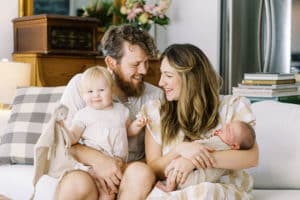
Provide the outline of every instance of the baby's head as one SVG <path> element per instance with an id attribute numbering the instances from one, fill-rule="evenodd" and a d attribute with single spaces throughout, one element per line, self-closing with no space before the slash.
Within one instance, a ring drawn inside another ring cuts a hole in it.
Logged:
<path id="1" fill-rule="evenodd" d="M 82 75 L 80 84 L 81 86 L 81 93 L 87 105 L 96 109 L 103 109 L 108 107 L 112 105 L 112 99 L 114 87 L 114 82 L 111 75 L 105 67 L 99 66 L 95 66 L 87 69 Z"/>
<path id="2" fill-rule="evenodd" d="M 227 124 L 220 129 L 221 130 L 216 131 L 215 135 L 217 135 L 227 144 L 232 148 L 230 149 L 249 149 L 254 145 L 256 136 L 255 132 L 252 126 L 245 122 L 241 121 L 234 121 Z"/>

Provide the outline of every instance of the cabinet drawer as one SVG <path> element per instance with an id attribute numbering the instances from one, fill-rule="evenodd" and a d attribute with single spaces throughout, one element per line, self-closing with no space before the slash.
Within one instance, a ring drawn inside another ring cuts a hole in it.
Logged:
<path id="1" fill-rule="evenodd" d="M 83 72 L 85 69 L 94 65 L 95 65 L 95 60 L 93 59 L 76 58 L 72 57 L 57 58 L 55 57 L 46 57 L 41 59 L 40 58 L 39 70 L 39 74 L 41 81 L 43 85 L 51 86 L 55 86 L 66 85 L 68 82 L 75 74 Z"/>

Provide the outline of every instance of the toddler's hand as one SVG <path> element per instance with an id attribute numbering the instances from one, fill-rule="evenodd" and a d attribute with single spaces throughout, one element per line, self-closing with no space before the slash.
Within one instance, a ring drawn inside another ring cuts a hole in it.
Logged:
<path id="1" fill-rule="evenodd" d="M 137 126 L 140 127 L 144 127 L 149 121 L 148 117 L 140 117 L 142 118 L 138 118 L 137 121 Z"/>

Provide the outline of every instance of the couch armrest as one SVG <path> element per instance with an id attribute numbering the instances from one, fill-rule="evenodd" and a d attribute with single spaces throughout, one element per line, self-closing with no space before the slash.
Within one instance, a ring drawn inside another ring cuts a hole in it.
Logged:
<path id="1" fill-rule="evenodd" d="M 249 170 L 254 177 L 254 188 L 265 188 L 274 189 L 278 188 L 285 189 L 300 189 L 300 175 L 299 171 L 300 165 L 300 158 L 299 154 L 300 150 L 300 125 L 299 121 L 300 117 L 300 106 L 295 104 L 282 103 L 274 101 L 260 101 L 262 102 L 253 103 L 252 106 L 253 111 L 256 117 L 256 128 L 255 126 L 257 141 L 259 148 L 259 163 L 257 167 Z"/>
<path id="2" fill-rule="evenodd" d="M 7 122 L 9 118 L 11 111 L 12 110 L 0 110 L 0 137 L 3 133 L 5 128 L 6 128 Z"/>

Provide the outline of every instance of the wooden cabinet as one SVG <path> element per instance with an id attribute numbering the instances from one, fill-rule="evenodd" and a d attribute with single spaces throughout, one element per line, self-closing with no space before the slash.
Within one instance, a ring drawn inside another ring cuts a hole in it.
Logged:
<path id="1" fill-rule="evenodd" d="M 89 55 L 98 55 L 96 38 L 98 21 L 96 18 L 68 16 L 51 14 L 42 14 L 38 15 L 20 17 L 13 20 L 14 34 L 14 53 L 37 53 L 66 54 Z"/>
<path id="2" fill-rule="evenodd" d="M 90 56 L 68 55 L 60 55 L 48 54 L 34 53 L 30 53 L 18 54 L 16 53 L 12 56 L 14 61 L 19 62 L 24 62 L 32 64 L 31 83 L 32 86 L 57 86 L 66 85 L 71 78 L 76 74 L 82 72 L 89 67 L 96 65 L 100 65 L 105 66 L 104 58 L 97 56 Z M 157 86 L 160 76 L 160 71 L 159 67 L 160 65 L 159 60 L 155 59 L 151 59 L 149 63 L 149 68 L 147 76 L 145 77 L 145 81 L 149 82 Z"/>

